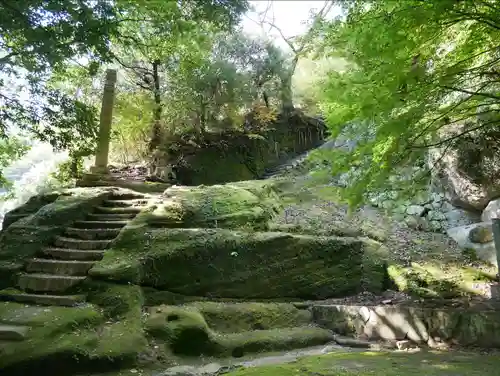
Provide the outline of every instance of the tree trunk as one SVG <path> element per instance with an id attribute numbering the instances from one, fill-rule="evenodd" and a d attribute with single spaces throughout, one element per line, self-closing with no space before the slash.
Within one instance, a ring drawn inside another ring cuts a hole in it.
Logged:
<path id="1" fill-rule="evenodd" d="M 264 92 L 263 90 L 262 95 L 263 99 L 267 108 L 269 108 L 269 98 L 265 90 Z"/>
<path id="2" fill-rule="evenodd" d="M 283 72 L 280 78 L 281 82 L 281 87 L 280 92 L 281 95 L 282 109 L 284 113 L 289 113 L 294 110 L 292 87 L 292 80 L 298 61 L 298 56 L 295 57 L 292 62 L 291 67 L 287 71 Z"/>
<path id="3" fill-rule="evenodd" d="M 151 136 L 150 141 L 148 147 L 149 152 L 153 152 L 161 143 L 161 124 L 162 106 L 161 102 L 160 81 L 159 74 L 158 70 L 160 65 L 160 61 L 156 59 L 153 63 L 153 75 L 154 87 L 153 91 L 155 104 L 153 112 L 153 122 Z"/>

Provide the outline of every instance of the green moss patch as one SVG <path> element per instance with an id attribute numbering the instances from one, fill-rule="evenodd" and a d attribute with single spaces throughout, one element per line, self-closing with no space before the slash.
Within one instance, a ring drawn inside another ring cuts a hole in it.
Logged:
<path id="1" fill-rule="evenodd" d="M 230 184 L 209 186 L 187 187 L 174 186 L 164 191 L 167 198 L 151 214 L 142 216 L 138 220 L 158 226 L 158 225 L 182 227 L 193 227 L 244 228 L 265 230 L 268 226 L 268 222 L 273 218 L 280 206 L 279 199 L 271 183 L 260 181 L 248 181 L 235 184 Z"/>
<path id="2" fill-rule="evenodd" d="M 189 304 L 198 309 L 202 314 L 209 327 L 213 330 L 219 333 L 233 333 L 250 331 L 255 330 L 263 330 L 295 327 L 309 325 L 312 321 L 312 317 L 310 311 L 297 309 L 294 305 L 283 303 L 259 303 L 255 302 L 241 303 L 233 303 L 198 302 Z"/>
<path id="3" fill-rule="evenodd" d="M 250 304 L 218 306 L 204 303 L 181 307 L 164 306 L 153 308 L 146 322 L 146 328 L 149 334 L 155 338 L 164 342 L 165 346 L 175 354 L 192 356 L 205 355 L 224 357 L 241 357 L 248 353 L 252 353 L 290 349 L 325 343 L 332 340 L 332 335 L 330 331 L 312 326 L 304 326 L 310 321 L 296 312 L 290 315 L 291 306 L 281 318 L 275 306 Z M 276 323 L 276 327 L 272 329 L 263 329 L 270 326 L 271 320 Z M 229 312 L 228 316 L 224 317 L 226 307 Z M 255 330 L 255 324 L 260 324 L 259 330 Z M 301 327 L 289 327 L 287 326 L 301 324 Z M 257 318 L 249 318 L 256 313 Z"/>
<path id="4" fill-rule="evenodd" d="M 49 374 L 75 374 L 86 371 L 100 371 L 110 369 L 117 369 L 135 364 L 140 353 L 148 347 L 142 326 L 142 296 L 140 287 L 97 283 L 93 283 L 82 288 L 86 288 L 90 302 L 95 304 L 88 304 L 77 307 L 45 307 L 29 306 L 13 303 L 0 303 L 0 322 L 4 323 L 31 326 L 27 340 L 10 344 L 1 348 L 0 359 L 0 367 L 5 375 L 19 375 L 34 374 L 42 367 Z"/>
<path id="5" fill-rule="evenodd" d="M 339 376 L 417 376 L 421 375 L 432 376 L 470 376 L 497 375 L 500 364 L 500 360 L 496 354 L 487 355 L 483 354 L 454 352 L 446 353 L 432 353 L 428 352 L 414 353 L 400 353 L 366 352 L 364 353 L 334 353 L 322 356 L 306 357 L 290 364 L 240 369 L 226 374 L 232 376 L 301 376 L 306 375 Z"/>
<path id="6" fill-rule="evenodd" d="M 158 290 L 154 288 L 148 287 L 143 287 L 143 293 L 145 301 L 146 306 L 173 305 L 180 305 L 191 302 L 208 300 L 208 298 L 204 297 L 188 296 L 171 292 L 171 291 Z"/>
<path id="7" fill-rule="evenodd" d="M 396 264 L 391 264 L 388 268 L 388 273 L 395 286 L 399 291 L 403 291 L 416 296 L 427 298 L 454 298 L 467 295 L 473 295 L 479 293 L 472 288 L 474 283 L 483 282 L 493 282 L 495 279 L 495 273 L 489 269 L 483 270 L 459 263 L 453 262 L 434 262 L 429 261 L 417 263 L 415 262 L 408 266 L 403 266 Z"/>
<path id="8" fill-rule="evenodd" d="M 96 264 L 88 273 L 95 278 L 141 284 L 185 295 L 234 298 L 267 298 L 284 297 L 304 299 L 312 299 L 344 296 L 359 291 L 367 265 L 363 265 L 365 246 L 362 240 L 350 238 L 321 237 L 262 232 L 243 232 L 217 229 L 148 229 L 138 227 L 125 229 L 111 249 L 106 252 L 104 259 Z"/>

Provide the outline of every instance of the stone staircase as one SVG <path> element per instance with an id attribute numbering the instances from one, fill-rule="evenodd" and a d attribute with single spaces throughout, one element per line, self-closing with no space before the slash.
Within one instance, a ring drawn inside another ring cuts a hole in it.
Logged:
<path id="1" fill-rule="evenodd" d="M 82 221 L 77 221 L 67 228 L 62 235 L 55 238 L 52 245 L 45 248 L 34 258 L 27 263 L 24 273 L 19 276 L 18 287 L 24 293 L 0 293 L 0 299 L 30 304 L 45 305 L 73 306 L 85 301 L 85 296 L 67 294 L 66 291 L 81 283 L 87 278 L 87 274 L 94 264 L 102 258 L 106 249 L 117 236 L 123 227 L 140 212 L 147 201 L 143 195 L 129 194 L 116 196 L 112 196 L 98 206 Z"/>
<path id="2" fill-rule="evenodd" d="M 306 159 L 309 153 L 309 151 L 297 156 L 289 160 L 284 163 L 279 165 L 272 168 L 266 169 L 265 173 L 259 179 L 267 179 L 273 177 L 282 175 L 291 170 L 301 166 Z"/>

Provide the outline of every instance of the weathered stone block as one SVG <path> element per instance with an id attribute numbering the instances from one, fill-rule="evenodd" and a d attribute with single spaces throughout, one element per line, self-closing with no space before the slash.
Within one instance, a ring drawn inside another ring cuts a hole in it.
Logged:
<path id="1" fill-rule="evenodd" d="M 390 307 L 378 306 L 374 307 L 364 306 L 320 305 L 313 307 L 313 312 L 315 319 L 319 324 L 342 334 L 352 334 L 369 339 L 400 340 L 407 338 L 417 342 L 427 342 L 429 337 L 425 324 L 425 318 L 421 309 L 414 308 L 402 310 L 398 307 Z"/>
<path id="2" fill-rule="evenodd" d="M 500 311 L 483 311 L 460 309 L 436 309 L 395 306 L 391 307 L 379 306 L 314 305 L 312 309 L 314 321 L 321 326 L 341 334 L 349 334 L 367 339 L 380 340 L 399 340 L 405 338 L 417 342 L 424 342 L 433 343 L 438 339 L 444 343 L 491 348 L 500 348 Z"/>

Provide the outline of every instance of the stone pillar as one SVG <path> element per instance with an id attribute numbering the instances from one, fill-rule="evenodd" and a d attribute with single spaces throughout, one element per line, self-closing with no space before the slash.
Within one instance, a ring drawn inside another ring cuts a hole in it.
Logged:
<path id="1" fill-rule="evenodd" d="M 115 95 L 115 86 L 117 79 L 117 71 L 113 69 L 107 69 L 106 74 L 105 83 L 104 87 L 100 117 L 100 122 L 98 138 L 98 143 L 96 151 L 95 165 L 91 169 L 91 173 L 104 174 L 108 173 L 108 159 L 110 136 L 112 117 Z"/>

